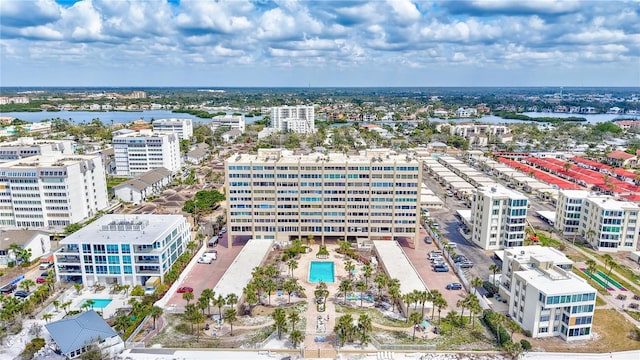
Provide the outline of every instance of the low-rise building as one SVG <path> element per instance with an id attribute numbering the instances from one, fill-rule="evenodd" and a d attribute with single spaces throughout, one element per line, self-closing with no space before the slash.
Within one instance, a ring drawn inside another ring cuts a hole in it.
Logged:
<path id="1" fill-rule="evenodd" d="M 91 350 L 91 346 L 96 346 L 98 350 L 109 358 L 114 358 L 124 350 L 124 343 L 116 331 L 111 328 L 102 317 L 93 310 L 89 310 L 60 320 L 45 324 L 45 328 L 49 333 L 62 354 L 70 359 L 79 358 L 83 354 Z"/>
<path id="2" fill-rule="evenodd" d="M 245 119 L 244 115 L 222 115 L 218 116 L 212 117 L 211 128 L 214 133 L 218 128 L 223 127 L 227 127 L 231 129 L 236 129 L 242 132 L 246 131 L 245 130 Z"/>
<path id="3" fill-rule="evenodd" d="M 237 129 L 232 129 L 222 134 L 222 138 L 225 143 L 230 143 L 235 141 L 238 137 L 242 135 L 241 131 Z"/>
<path id="4" fill-rule="evenodd" d="M 9 262 L 16 262 L 17 258 L 16 250 L 11 249 L 13 244 L 17 245 L 21 249 L 29 250 L 31 255 L 28 261 L 33 261 L 40 258 L 43 255 L 51 251 L 51 244 L 49 234 L 45 232 L 36 230 L 24 230 L 3 230 L 0 234 L 2 238 L 0 241 L 0 267 L 8 266 Z"/>
<path id="5" fill-rule="evenodd" d="M 185 158 L 187 163 L 195 164 L 199 164 L 203 162 L 207 157 L 209 154 L 209 150 L 206 148 L 199 148 L 192 150 L 187 153 Z"/>
<path id="6" fill-rule="evenodd" d="M 158 169 L 151 170 L 133 179 L 129 180 L 114 187 L 114 193 L 116 197 L 122 201 L 134 204 L 138 204 L 144 201 L 149 197 L 159 194 L 162 190 L 171 183 L 173 177 L 171 172 L 164 168 L 156 168 Z"/>
<path id="7" fill-rule="evenodd" d="M 163 132 L 174 133 L 178 134 L 179 138 L 186 140 L 190 139 L 193 135 L 193 125 L 191 119 L 185 119 L 170 118 L 166 119 L 162 119 L 154 120 L 152 124 L 154 132 Z"/>
<path id="8" fill-rule="evenodd" d="M 159 277 L 163 283 L 165 276 L 176 260 L 185 250 L 187 245 L 191 240 L 191 231 L 189 223 L 183 215 L 120 215 L 105 215 L 85 227 L 61 240 L 61 248 L 54 253 L 54 259 L 57 281 L 70 281 L 81 280 L 85 287 L 96 283 L 111 284 L 143 285 L 151 277 Z"/>
<path id="9" fill-rule="evenodd" d="M 535 338 L 558 336 L 567 341 L 587 339 L 591 337 L 596 294 L 596 290 L 583 279 L 572 273 L 573 262 L 555 248 L 536 246 L 523 246 L 504 250 L 499 292 L 509 301 L 508 315 Z"/>
<path id="10" fill-rule="evenodd" d="M 630 166 L 635 166 L 638 160 L 636 156 L 623 151 L 616 150 L 616 151 L 611 152 L 606 155 L 607 161 L 611 164 L 619 167 Z"/>

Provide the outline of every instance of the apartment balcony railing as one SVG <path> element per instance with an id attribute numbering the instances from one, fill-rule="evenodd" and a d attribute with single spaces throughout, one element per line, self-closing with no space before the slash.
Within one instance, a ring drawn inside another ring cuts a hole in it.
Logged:
<path id="1" fill-rule="evenodd" d="M 153 270 L 151 269 L 147 269 L 143 270 L 136 270 L 136 273 L 139 274 L 159 274 L 160 272 L 160 270 L 158 269 Z"/>
<path id="2" fill-rule="evenodd" d="M 152 247 L 134 247 L 134 253 L 147 253 L 160 252 L 160 249 L 155 249 Z"/>
<path id="3" fill-rule="evenodd" d="M 80 261 L 80 256 L 58 256 L 57 258 L 57 262 L 60 263 L 79 263 Z"/>
<path id="4" fill-rule="evenodd" d="M 61 253 L 80 253 L 79 248 L 62 248 L 58 251 Z"/>
<path id="5" fill-rule="evenodd" d="M 59 274 L 78 274 L 82 273 L 81 269 L 77 268 L 71 268 L 58 267 L 58 269 L 57 270 Z"/>
<path id="6" fill-rule="evenodd" d="M 159 264 L 159 259 L 137 259 L 134 261 L 138 264 Z"/>

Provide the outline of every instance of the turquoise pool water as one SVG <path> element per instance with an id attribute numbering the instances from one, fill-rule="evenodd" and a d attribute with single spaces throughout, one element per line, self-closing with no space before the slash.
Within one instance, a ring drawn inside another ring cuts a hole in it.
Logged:
<path id="1" fill-rule="evenodd" d="M 318 282 L 333 283 L 334 281 L 334 262 L 311 262 L 310 266 L 309 275 L 309 282 L 314 283 L 320 283 Z"/>
<path id="2" fill-rule="evenodd" d="M 95 303 L 91 306 L 95 309 L 103 309 L 109 305 L 112 301 L 112 299 L 89 299 L 91 300 Z M 85 301 L 86 302 L 82 304 L 81 307 L 87 302 Z"/>

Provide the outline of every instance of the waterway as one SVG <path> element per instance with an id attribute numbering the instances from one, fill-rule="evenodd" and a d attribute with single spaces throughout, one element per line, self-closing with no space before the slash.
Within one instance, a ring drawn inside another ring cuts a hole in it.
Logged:
<path id="1" fill-rule="evenodd" d="M 117 124 L 124 123 L 129 123 L 136 120 L 142 119 L 146 121 L 170 118 L 186 118 L 191 119 L 196 123 L 202 123 L 209 122 L 209 119 L 204 119 L 185 113 L 175 113 L 168 110 L 148 110 L 144 111 L 66 111 L 48 112 L 44 111 L 38 112 L 8 112 L 0 113 L 0 117 L 13 117 L 24 121 L 37 122 L 58 118 L 65 119 L 71 119 L 74 123 L 78 124 L 83 122 L 88 123 L 97 118 L 107 125 L 111 123 Z M 245 119 L 245 123 L 251 123 L 263 117 L 250 117 Z"/>
<path id="2" fill-rule="evenodd" d="M 122 123 L 128 123 L 140 119 L 147 121 L 168 118 L 188 118 L 197 123 L 204 123 L 210 121 L 189 114 L 181 113 L 174 113 L 168 110 L 148 110 L 144 111 L 120 111 L 98 112 L 89 111 L 29 112 L 8 112 L 0 113 L 0 117 L 14 117 L 21 120 L 33 122 L 58 118 L 65 119 L 70 119 L 75 123 L 89 123 L 93 118 L 98 118 L 105 124 L 113 123 L 117 124 Z M 557 118 L 574 117 L 581 117 L 586 118 L 588 123 L 598 123 L 610 121 L 621 116 L 613 114 L 581 114 L 559 113 L 526 112 L 523 114 L 532 117 L 553 117 Z M 487 115 L 477 120 L 484 123 L 519 123 L 523 120 L 505 119 L 492 115 Z M 245 118 L 245 122 L 249 124 L 263 117 L 257 117 Z M 456 122 L 467 122 L 473 119 L 448 119 L 447 122 L 451 121 Z M 374 122 L 377 124 L 387 124 L 394 125 L 394 122 Z M 431 121 L 446 121 L 441 119 L 432 118 Z M 349 125 L 351 124 L 333 124 L 338 126 Z"/>

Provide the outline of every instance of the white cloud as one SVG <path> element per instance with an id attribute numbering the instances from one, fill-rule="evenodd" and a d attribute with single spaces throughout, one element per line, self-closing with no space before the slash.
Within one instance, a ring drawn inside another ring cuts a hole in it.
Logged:
<path id="1" fill-rule="evenodd" d="M 412 22 L 418 20 L 420 17 L 420 13 L 413 2 L 409 0 L 387 0 L 388 4 L 396 15 L 399 20 L 405 22 Z"/>

